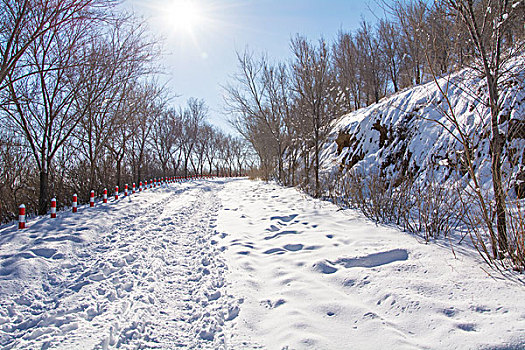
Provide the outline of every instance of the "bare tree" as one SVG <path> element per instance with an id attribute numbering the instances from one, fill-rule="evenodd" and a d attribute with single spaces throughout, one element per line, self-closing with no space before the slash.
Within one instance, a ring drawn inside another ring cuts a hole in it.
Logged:
<path id="1" fill-rule="evenodd" d="M 264 80 L 267 88 L 268 102 L 268 108 L 269 112 L 264 120 L 275 141 L 277 148 L 278 171 L 279 181 L 285 183 L 284 168 L 284 156 L 290 143 L 289 132 L 287 128 L 290 120 L 294 117 L 292 110 L 293 99 L 289 75 L 287 71 L 287 67 L 283 64 L 279 64 L 275 66 L 265 66 L 264 73 Z"/>
<path id="2" fill-rule="evenodd" d="M 210 131 L 210 139 L 207 145 L 205 156 L 206 160 L 208 164 L 210 174 L 213 174 L 213 169 L 215 165 L 216 171 L 218 171 L 218 166 L 216 162 L 218 157 L 221 143 L 224 136 L 221 132 L 210 126 L 211 130 Z"/>
<path id="3" fill-rule="evenodd" d="M 48 35 L 50 31 L 57 32 L 77 22 L 90 18 L 104 18 L 103 11 L 116 2 L 115 0 L 65 0 L 61 1 L 47 0 L 1 0 L 0 6 L 0 90 L 6 88 L 5 80 L 13 71 L 28 49 L 44 35 Z"/>
<path id="4" fill-rule="evenodd" d="M 200 174 L 204 174 L 204 166 L 208 157 L 207 153 L 212 149 L 211 143 L 215 142 L 215 131 L 212 126 L 206 123 L 203 123 L 199 130 L 197 143 L 195 147 L 195 171 Z M 210 173 L 211 171 L 211 165 L 210 167 Z"/>
<path id="5" fill-rule="evenodd" d="M 276 87 L 274 68 L 269 67 L 266 56 L 262 55 L 257 60 L 252 53 L 245 51 L 242 55 L 237 53 L 239 72 L 235 77 L 235 85 L 231 84 L 225 87 L 227 93 L 226 102 L 228 111 L 232 116 L 229 123 L 249 141 L 257 151 L 264 169 L 268 170 L 264 177 L 269 178 L 275 163 L 277 163 L 279 180 L 282 178 L 282 151 L 282 142 L 279 142 L 282 129 L 282 115 L 277 112 L 278 107 L 271 104 L 269 93 L 269 84 L 274 84 L 274 92 Z"/>
<path id="6" fill-rule="evenodd" d="M 358 59 L 359 53 L 355 43 L 355 39 L 352 33 L 345 33 L 340 30 L 335 44 L 333 45 L 332 52 L 334 72 L 336 80 L 336 84 L 344 97 L 343 103 L 343 112 L 348 112 L 361 108 L 361 82 L 358 73 Z"/>
<path id="7" fill-rule="evenodd" d="M 145 75 L 151 73 L 150 63 L 154 54 L 153 44 L 145 40 L 144 28 L 142 24 L 135 24 L 134 19 L 126 18 L 116 19 L 105 33 L 94 33 L 84 46 L 86 61 L 82 66 L 80 73 L 83 77 L 82 91 L 76 98 L 77 105 L 86 107 L 86 116 L 80 122 L 79 131 L 76 135 L 80 142 L 80 149 L 85 155 L 89 164 L 89 190 L 104 185 L 96 181 L 97 164 L 107 147 L 109 141 L 122 125 L 129 124 L 127 119 L 132 117 L 129 100 L 132 96 L 131 92 L 136 80 Z"/>
<path id="8" fill-rule="evenodd" d="M 180 136 L 174 128 L 173 118 L 175 117 L 176 113 L 172 108 L 161 112 L 154 122 L 152 136 L 152 143 L 161 166 L 163 176 L 166 177 L 168 174 L 170 163 L 170 159 L 175 149 L 177 141 L 175 140 Z"/>
<path id="9" fill-rule="evenodd" d="M 198 141 L 198 134 L 201 126 L 208 113 L 208 109 L 204 101 L 193 98 L 188 99 L 186 109 L 179 111 L 182 117 L 183 125 L 180 142 L 183 155 L 183 162 L 184 176 L 188 176 L 188 170 L 195 147 Z"/>
<path id="10" fill-rule="evenodd" d="M 425 54 L 422 42 L 424 42 L 423 33 L 421 27 L 424 22 L 425 17 L 427 13 L 427 5 L 425 1 L 421 0 L 410 1 L 407 3 L 401 0 L 396 0 L 393 5 L 393 11 L 400 28 L 402 37 L 401 45 L 403 54 L 402 65 L 402 72 L 405 78 L 403 83 L 403 87 L 421 83 L 424 78 L 424 72 Z"/>
<path id="11" fill-rule="evenodd" d="M 374 102 L 378 102 L 385 94 L 384 64 L 381 60 L 380 48 L 378 39 L 369 24 L 365 21 L 363 21 L 356 34 L 356 43 L 359 54 L 358 59 L 359 75 L 362 82 L 367 106 L 368 105 Z"/>
<path id="12" fill-rule="evenodd" d="M 157 85 L 153 82 L 138 83 L 133 96 L 129 99 L 132 101 L 135 112 L 131 121 L 131 128 L 133 131 L 133 136 L 131 139 L 130 151 L 133 162 L 134 174 L 133 178 L 138 182 L 153 174 L 145 173 L 145 165 L 148 155 L 148 148 L 151 143 L 150 139 L 152 135 L 154 123 L 156 119 L 162 112 L 168 101 L 164 88 Z"/>
<path id="13" fill-rule="evenodd" d="M 7 75 L 8 87 L 10 94 L 11 103 L 3 109 L 10 118 L 11 122 L 16 125 L 29 144 L 38 167 L 40 178 L 39 205 L 38 211 L 41 215 L 46 213 L 49 205 L 49 176 L 55 154 L 68 139 L 86 113 L 87 106 L 81 109 L 75 108 L 74 101 L 80 90 L 82 77 L 77 70 L 84 58 L 80 57 L 77 51 L 85 38 L 85 32 L 94 29 L 89 22 L 79 22 L 70 26 L 66 31 L 58 32 L 57 28 L 48 31 L 33 41 L 28 49 L 28 60 L 32 61 L 28 71 L 38 73 L 28 75 L 20 74 L 16 76 L 11 73 Z"/>
<path id="14" fill-rule="evenodd" d="M 169 132 L 173 135 L 174 141 L 173 149 L 170 155 L 170 160 L 172 169 L 174 174 L 178 174 L 178 170 L 182 163 L 183 154 L 182 149 L 182 145 L 180 141 L 182 138 L 183 127 L 183 123 L 180 114 L 175 111 L 175 109 L 170 109 L 169 130 Z"/>
<path id="15" fill-rule="evenodd" d="M 397 28 L 394 23 L 384 19 L 380 19 L 378 26 L 378 31 L 379 49 L 383 57 L 383 61 L 387 69 L 388 75 L 391 81 L 395 93 L 399 91 L 399 78 L 402 55 L 400 46 L 401 38 Z"/>
<path id="16" fill-rule="evenodd" d="M 313 164 L 315 180 L 314 196 L 319 197 L 321 189 L 319 178 L 320 151 L 326 139 L 328 123 L 335 117 L 331 111 L 332 106 L 329 93 L 332 86 L 332 76 L 330 70 L 330 58 L 326 43 L 323 39 L 319 40 L 318 46 L 315 46 L 303 37 L 298 36 L 292 39 L 291 45 L 295 58 L 293 65 L 293 79 L 294 89 L 298 95 L 303 108 L 305 120 L 308 123 L 313 135 L 312 140 L 314 157 Z"/>
<path id="17" fill-rule="evenodd" d="M 517 16 L 523 16 L 524 6 L 520 1 L 504 0 L 484 0 L 480 1 L 466 0 L 445 0 L 444 2 L 451 11 L 451 15 L 463 22 L 470 36 L 475 59 L 473 68 L 479 71 L 485 77 L 488 93 L 488 104 L 491 114 L 490 124 L 491 132 L 490 144 L 492 180 L 496 211 L 497 242 L 493 242 L 493 253 L 495 257 L 503 257 L 504 252 L 508 251 L 508 245 L 506 215 L 506 192 L 502 183 L 502 156 L 507 138 L 504 127 L 508 122 L 506 114 L 501 113 L 501 80 L 504 75 L 504 68 L 507 62 L 523 49 L 523 43 L 514 46 L 509 40 L 508 32 L 510 25 Z"/>

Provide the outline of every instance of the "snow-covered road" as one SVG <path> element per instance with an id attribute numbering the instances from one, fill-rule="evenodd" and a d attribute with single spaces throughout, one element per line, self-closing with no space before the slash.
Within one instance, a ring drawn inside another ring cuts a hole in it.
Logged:
<path id="1" fill-rule="evenodd" d="M 151 190 L 105 205 L 98 202 L 96 208 L 82 207 L 77 214 L 59 212 L 58 219 L 40 218 L 29 222 L 29 229 L 20 232 L 8 227 L 1 232 L 0 307 L 0 348 L 42 348 L 79 349 L 106 348 L 218 348 L 225 343 L 224 334 L 225 322 L 237 316 L 238 308 L 235 301 L 225 289 L 225 267 L 215 235 L 214 227 L 220 204 L 216 194 L 222 187 L 222 183 L 218 181 L 175 185 Z"/>
<path id="2" fill-rule="evenodd" d="M 12 225 L 0 228 L 0 348 L 33 349 L 177 348 L 200 349 L 423 349 L 485 349 L 525 349 L 525 288 L 518 283 L 488 276 L 476 255 L 468 249 L 456 248 L 457 260 L 444 244 L 425 244 L 416 238 L 391 228 L 376 226 L 352 211 L 341 211 L 331 204 L 307 197 L 295 190 L 243 179 L 219 179 L 169 185 L 106 204 L 98 203 L 95 208 L 81 207 L 77 214 L 60 212 L 58 219 L 38 218 L 29 220 L 29 229 L 17 231 Z"/>

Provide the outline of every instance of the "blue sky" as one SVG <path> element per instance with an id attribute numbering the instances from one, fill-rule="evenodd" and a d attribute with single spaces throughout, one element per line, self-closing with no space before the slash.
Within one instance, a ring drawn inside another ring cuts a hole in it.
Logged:
<path id="1" fill-rule="evenodd" d="M 165 77 L 172 91 L 178 95 L 173 104 L 182 105 L 188 97 L 203 98 L 210 108 L 210 121 L 224 130 L 230 131 L 223 113 L 223 92 L 222 87 L 237 70 L 236 51 L 240 52 L 247 48 L 256 53 L 266 52 L 271 60 L 286 60 L 292 57 L 289 48 L 290 38 L 296 34 L 306 35 L 309 39 L 317 39 L 322 36 L 328 40 L 333 39 L 339 30 L 352 30 L 358 27 L 362 18 L 372 21 L 383 14 L 374 0 L 357 1 L 353 0 L 327 0 L 323 1 L 291 0 L 192 0 L 198 19 L 176 18 L 182 12 L 180 3 L 189 0 L 125 0 L 124 5 L 147 19 L 154 34 L 164 38 L 164 55 L 162 61 L 167 73 Z M 184 23 L 183 27 L 174 24 Z"/>

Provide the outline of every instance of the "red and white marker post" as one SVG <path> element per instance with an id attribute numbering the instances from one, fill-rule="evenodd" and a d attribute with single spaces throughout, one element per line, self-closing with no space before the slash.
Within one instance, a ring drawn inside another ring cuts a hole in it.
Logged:
<path id="1" fill-rule="evenodd" d="M 118 200 L 119 196 L 119 188 L 117 185 L 115 188 L 115 200 Z"/>
<path id="2" fill-rule="evenodd" d="M 56 218 L 56 198 L 52 198 L 51 200 L 50 217 L 52 218 Z"/>
<path id="3" fill-rule="evenodd" d="M 75 213 L 77 212 L 77 204 L 78 206 L 77 198 L 77 194 L 75 194 L 73 195 L 72 208 L 72 212 Z"/>
<path id="4" fill-rule="evenodd" d="M 143 191 L 142 190 L 142 181 L 140 181 L 139 184 L 139 192 Z"/>
<path id="5" fill-rule="evenodd" d="M 94 207 L 94 201 L 95 197 L 94 199 L 95 195 L 94 190 L 91 190 L 90 197 L 90 207 Z"/>
<path id="6" fill-rule="evenodd" d="M 107 203 L 107 189 L 105 188 L 103 192 L 103 203 Z"/>
<path id="7" fill-rule="evenodd" d="M 19 207 L 19 222 L 18 229 L 23 229 L 25 228 L 26 216 L 25 218 L 26 212 L 25 205 L 23 204 L 22 203 Z"/>
<path id="8" fill-rule="evenodd" d="M 135 194 L 136 192 L 136 188 L 135 190 L 136 187 L 134 182 L 132 185 L 132 194 Z"/>
<path id="9" fill-rule="evenodd" d="M 124 195 L 126 198 L 128 195 L 128 186 L 129 185 L 125 184 L 125 188 Z"/>

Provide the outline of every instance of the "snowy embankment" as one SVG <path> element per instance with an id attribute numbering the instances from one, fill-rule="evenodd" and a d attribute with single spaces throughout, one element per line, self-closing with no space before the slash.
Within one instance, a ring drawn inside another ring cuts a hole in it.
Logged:
<path id="1" fill-rule="evenodd" d="M 107 205 L 97 203 L 95 208 L 81 207 L 78 214 L 60 212 L 58 219 L 39 218 L 28 221 L 28 229 L 19 232 L 13 226 L 0 228 L 0 347 L 25 349 L 46 348 L 75 349 L 109 348 L 300 349 L 412 349 L 438 349 L 525 348 L 525 288 L 518 282 L 503 279 L 492 270 L 490 278 L 474 251 L 456 249 L 457 260 L 447 246 L 427 245 L 416 238 L 392 228 L 374 225 L 354 211 L 337 209 L 334 205 L 307 197 L 295 190 L 255 181 L 236 180 L 205 180 L 148 191 Z"/>
<path id="2" fill-rule="evenodd" d="M 474 169 L 481 187 L 490 193 L 492 186 L 490 153 L 491 117 L 490 109 L 485 103 L 488 94 L 485 80 L 475 71 L 467 68 L 460 71 L 437 79 L 438 87 L 434 81 L 403 90 L 367 107 L 356 110 L 335 120 L 321 154 L 322 171 L 329 174 L 351 169 L 359 173 L 368 174 L 376 172 L 393 181 L 409 178 L 426 185 L 430 182 L 467 185 L 471 181 L 464 164 L 464 149 L 458 140 L 461 139 L 458 129 L 449 119 L 451 108 L 464 135 L 470 139 Z M 521 54 L 508 64 L 509 71 L 502 77 L 500 85 L 502 122 L 500 129 L 507 139 L 503 155 L 503 181 L 512 196 L 525 178 L 525 95 L 525 54 Z"/>

